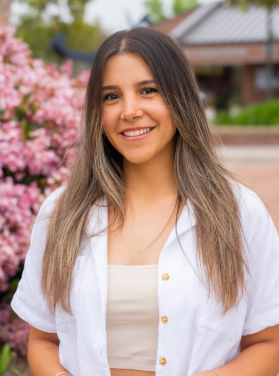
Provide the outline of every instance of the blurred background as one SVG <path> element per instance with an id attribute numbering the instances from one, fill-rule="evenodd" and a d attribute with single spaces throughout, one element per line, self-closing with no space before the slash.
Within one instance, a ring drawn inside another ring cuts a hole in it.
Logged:
<path id="1" fill-rule="evenodd" d="M 76 138 L 89 72 L 98 46 L 111 34 L 118 30 L 141 26 L 154 28 L 168 34 L 177 41 L 185 53 L 196 75 L 202 101 L 216 141 L 216 148 L 224 164 L 253 187 L 265 202 L 276 226 L 279 231 L 279 0 L 229 0 L 223 1 L 195 0 L 0 0 L 0 353 L 0 376 L 12 374 L 11 368 L 18 370 L 18 375 L 31 375 L 26 359 L 27 344 L 30 327 L 11 310 L 9 303 L 20 279 L 29 242 L 30 230 L 41 204 L 50 192 L 66 182 L 78 143 Z"/>

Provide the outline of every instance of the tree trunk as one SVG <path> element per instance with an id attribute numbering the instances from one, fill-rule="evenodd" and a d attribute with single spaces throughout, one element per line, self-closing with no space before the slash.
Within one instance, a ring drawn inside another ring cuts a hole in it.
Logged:
<path id="1" fill-rule="evenodd" d="M 0 0 L 0 24 L 7 24 L 9 20 L 11 4 L 12 4 L 13 0 Z"/>
<path id="2" fill-rule="evenodd" d="M 265 99 L 268 100 L 272 99 L 273 93 L 273 64 L 272 60 L 273 46 L 273 42 L 272 21 L 272 5 L 267 11 L 267 19 L 266 17 L 267 25 L 266 23 L 267 29 L 266 51 L 266 84 Z"/>

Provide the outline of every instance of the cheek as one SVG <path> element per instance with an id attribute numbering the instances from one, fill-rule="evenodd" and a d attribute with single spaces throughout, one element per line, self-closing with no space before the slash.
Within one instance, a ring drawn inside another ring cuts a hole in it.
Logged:
<path id="1" fill-rule="evenodd" d="M 108 109 L 104 109 L 102 115 L 102 122 L 107 138 L 111 141 L 115 132 L 115 130 L 117 126 L 117 117 L 115 113 L 115 111 Z"/>
<path id="2" fill-rule="evenodd" d="M 103 123 L 105 127 L 111 127 L 112 125 L 116 120 L 115 111 L 113 109 L 105 108 L 104 107 L 102 114 L 102 123 Z"/>
<path id="3" fill-rule="evenodd" d="M 153 118 L 161 125 L 165 137 L 168 138 L 173 136 L 176 130 L 176 126 L 174 121 L 171 116 L 169 111 L 165 104 L 164 103 L 159 105 L 152 109 Z"/>
<path id="4" fill-rule="evenodd" d="M 172 119 L 169 111 L 165 103 L 162 98 L 161 98 L 152 103 L 151 102 L 148 110 L 152 117 L 160 123 L 167 121 L 169 121 Z"/>

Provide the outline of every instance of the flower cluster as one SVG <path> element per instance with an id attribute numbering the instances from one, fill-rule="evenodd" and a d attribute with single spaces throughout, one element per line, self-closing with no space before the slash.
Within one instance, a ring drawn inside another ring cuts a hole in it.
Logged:
<path id="1" fill-rule="evenodd" d="M 27 45 L 21 40 L 14 37 L 15 28 L 9 27 L 0 27 L 0 290 L 2 294 L 8 290 L 10 280 L 20 269 L 20 263 L 24 261 L 29 245 L 29 237 L 30 229 L 42 202 L 55 188 L 66 183 L 70 166 L 74 159 L 75 152 L 86 88 L 89 77 L 89 72 L 85 71 L 75 78 L 71 78 L 72 62 L 68 61 L 59 68 L 56 64 L 46 66 L 41 60 L 33 59 Z"/>
<path id="2" fill-rule="evenodd" d="M 27 354 L 28 339 L 30 332 L 30 325 L 26 322 L 20 319 L 12 310 L 10 306 L 7 302 L 0 302 L 0 313 L 1 311 L 0 320 L 0 341 L 4 343 L 9 343 L 11 349 L 22 356 L 26 356 Z"/>
<path id="3" fill-rule="evenodd" d="M 8 177 L 0 182 L 0 226 L 1 230 L 0 235 L 0 271 L 1 291 L 6 291 L 9 287 L 8 279 L 18 272 L 20 267 L 19 264 L 21 260 L 24 260 L 28 241 L 28 236 L 34 217 L 34 213 L 38 212 L 43 196 L 40 190 L 34 181 L 29 186 L 22 184 L 14 184 L 12 177 Z"/>

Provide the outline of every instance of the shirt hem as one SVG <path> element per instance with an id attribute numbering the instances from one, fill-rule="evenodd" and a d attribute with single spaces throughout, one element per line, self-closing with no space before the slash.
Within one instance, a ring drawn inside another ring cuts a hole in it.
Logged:
<path id="1" fill-rule="evenodd" d="M 128 357 L 124 356 L 124 357 L 109 356 L 108 354 L 107 359 L 108 357 L 109 366 L 110 368 L 123 369 L 139 370 L 144 371 L 155 372 L 156 366 L 156 359 L 152 359 L 144 357 L 133 357 L 135 356 Z"/>
<path id="2" fill-rule="evenodd" d="M 27 322 L 34 327 L 40 330 L 51 333 L 57 333 L 56 325 L 52 326 L 46 325 L 40 320 L 30 312 L 30 311 L 20 300 L 17 296 L 14 296 L 10 304 L 14 312 L 23 320 Z"/>

